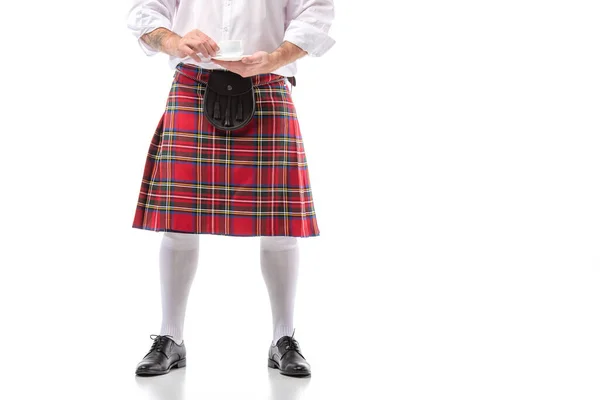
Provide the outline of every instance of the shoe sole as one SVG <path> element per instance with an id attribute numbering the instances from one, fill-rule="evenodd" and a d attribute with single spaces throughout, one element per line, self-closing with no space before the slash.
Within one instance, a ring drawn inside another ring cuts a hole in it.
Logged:
<path id="1" fill-rule="evenodd" d="M 280 374 L 293 377 L 299 377 L 310 376 L 312 372 L 310 372 L 289 373 L 282 370 L 277 362 L 271 359 L 268 359 L 268 367 L 271 368 L 276 369 L 280 371 Z"/>
<path id="2" fill-rule="evenodd" d="M 161 371 L 153 371 L 149 370 L 145 371 L 136 371 L 136 375 L 141 376 L 151 376 L 162 375 L 166 374 L 170 372 L 172 368 L 181 368 L 186 366 L 186 359 L 182 359 L 175 363 L 170 366 L 167 370 Z"/>

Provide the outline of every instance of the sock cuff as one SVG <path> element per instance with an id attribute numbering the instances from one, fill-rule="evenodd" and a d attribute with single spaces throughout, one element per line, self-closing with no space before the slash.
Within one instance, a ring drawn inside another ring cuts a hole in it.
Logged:
<path id="1" fill-rule="evenodd" d="M 171 249 L 180 250 L 194 250 L 198 249 L 199 245 L 199 234 L 190 234 L 170 232 L 165 232 L 162 239 L 162 245 Z"/>
<path id="2" fill-rule="evenodd" d="M 298 241 L 296 237 L 276 236 L 269 237 L 263 236 L 260 240 L 260 246 L 261 250 L 268 251 L 285 251 L 295 249 L 298 245 Z"/>

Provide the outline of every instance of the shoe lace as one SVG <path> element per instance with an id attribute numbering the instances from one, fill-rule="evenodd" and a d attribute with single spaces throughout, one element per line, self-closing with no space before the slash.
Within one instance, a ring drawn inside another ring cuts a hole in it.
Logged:
<path id="1" fill-rule="evenodd" d="M 153 334 L 149 336 L 153 341 L 153 343 L 148 353 L 149 354 L 153 352 L 158 352 L 162 353 L 166 355 L 163 350 L 164 344 L 165 346 L 166 340 L 164 340 L 168 337 L 172 339 L 172 335 L 157 335 Z"/>
<path id="2" fill-rule="evenodd" d="M 287 338 L 283 341 L 283 344 L 285 344 L 285 349 L 286 351 L 282 354 L 281 358 L 282 357 L 288 352 L 294 350 L 292 351 L 300 352 L 298 340 L 294 339 L 295 329 L 294 330 L 291 337 Z"/>

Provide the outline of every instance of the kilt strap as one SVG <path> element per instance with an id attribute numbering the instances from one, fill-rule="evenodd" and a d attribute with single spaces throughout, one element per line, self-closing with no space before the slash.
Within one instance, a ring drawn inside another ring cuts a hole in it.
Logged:
<path id="1" fill-rule="evenodd" d="M 176 72 L 205 86 L 208 82 L 212 70 L 202 69 L 194 65 L 180 63 L 176 68 Z M 249 77 L 252 81 L 254 87 L 257 87 L 276 82 L 279 82 L 286 79 L 290 82 L 292 86 L 296 87 L 296 79 L 294 76 L 288 77 L 270 73 L 268 74 L 262 74 Z M 201 79 L 200 76 L 206 76 L 206 79 Z M 225 70 L 213 70 L 216 71 L 227 71 Z"/>

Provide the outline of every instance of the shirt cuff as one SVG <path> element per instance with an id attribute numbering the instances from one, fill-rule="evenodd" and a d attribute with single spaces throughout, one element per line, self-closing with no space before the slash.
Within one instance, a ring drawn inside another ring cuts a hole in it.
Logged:
<path id="1" fill-rule="evenodd" d="M 310 24 L 296 20 L 290 22 L 283 39 L 294 44 L 307 52 L 309 56 L 319 57 L 325 54 L 336 42 L 336 41 L 325 32 Z"/>

